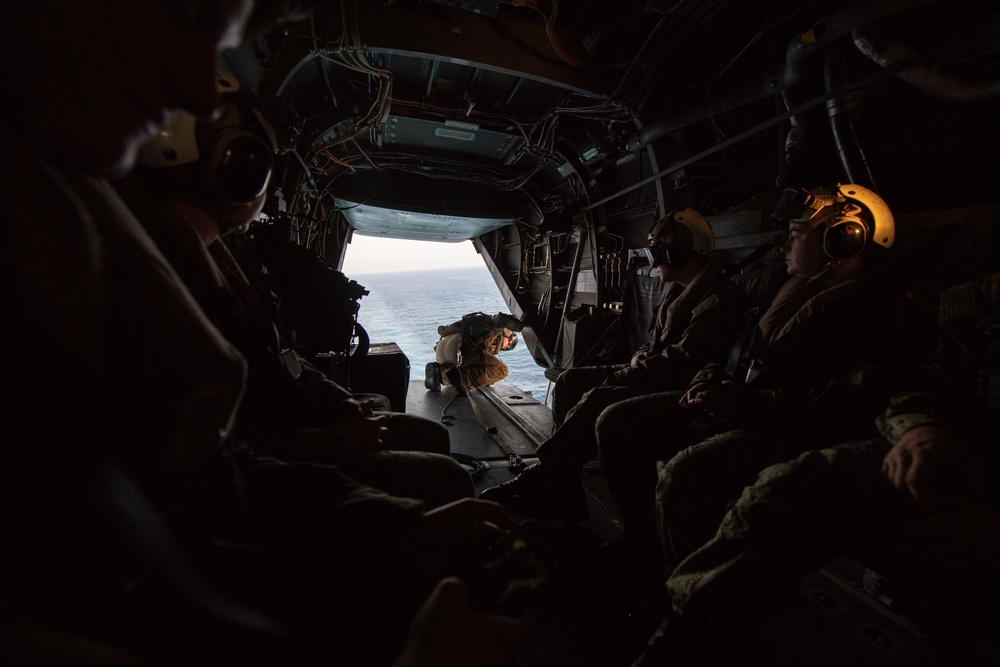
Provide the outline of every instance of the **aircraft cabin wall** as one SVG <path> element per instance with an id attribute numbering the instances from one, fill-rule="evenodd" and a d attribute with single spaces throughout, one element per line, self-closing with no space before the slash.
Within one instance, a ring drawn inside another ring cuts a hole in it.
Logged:
<path id="1" fill-rule="evenodd" d="M 268 214 L 288 225 L 292 241 L 313 248 L 338 267 L 354 232 L 445 241 L 473 238 L 507 304 L 529 324 L 525 340 L 539 365 L 561 367 L 626 360 L 636 342 L 619 317 L 630 312 L 630 284 L 648 270 L 639 254 L 652 223 L 671 210 L 693 207 L 708 217 L 719 248 L 738 262 L 777 234 L 768 217 L 782 189 L 854 182 L 873 189 L 885 199 L 896 216 L 901 249 L 931 243 L 937 253 L 912 251 L 911 274 L 932 263 L 937 286 L 1000 266 L 994 233 L 1000 164 L 1000 101 L 999 12 L 992 2 L 800 3 L 784 0 L 738 3 L 630 2 L 609 13 L 594 3 L 562 3 L 550 26 L 533 10 L 503 2 L 479 14 L 442 1 L 369 3 L 347 0 L 324 3 L 311 21 L 245 46 L 224 62 L 263 102 L 275 120 L 283 150 Z M 778 260 L 773 255 L 759 258 L 747 270 Z"/>

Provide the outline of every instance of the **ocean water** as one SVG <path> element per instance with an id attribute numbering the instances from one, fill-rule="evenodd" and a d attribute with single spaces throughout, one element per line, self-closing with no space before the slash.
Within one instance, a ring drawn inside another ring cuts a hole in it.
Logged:
<path id="1" fill-rule="evenodd" d="M 479 311 L 489 314 L 509 311 L 485 266 L 459 268 L 349 275 L 371 293 L 360 300 L 358 320 L 369 334 L 372 343 L 395 342 L 410 360 L 411 379 L 423 379 L 425 363 L 435 360 L 433 348 L 438 339 L 437 326 L 451 324 L 465 314 Z M 511 370 L 506 380 L 527 392 L 531 392 L 537 400 L 544 401 L 548 382 L 541 367 L 535 363 L 523 342 L 519 341 L 514 350 L 501 353 L 500 357 Z"/>

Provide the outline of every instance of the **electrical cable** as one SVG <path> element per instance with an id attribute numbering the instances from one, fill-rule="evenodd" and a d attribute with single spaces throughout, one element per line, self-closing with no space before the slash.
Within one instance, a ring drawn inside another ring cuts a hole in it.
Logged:
<path id="1" fill-rule="evenodd" d="M 448 419 L 455 419 L 454 415 L 446 414 L 448 409 L 455 400 L 461 396 L 467 395 L 463 393 L 458 393 L 451 398 L 442 410 L 441 415 L 441 420 L 444 421 Z"/>
<path id="2" fill-rule="evenodd" d="M 469 472 L 472 478 L 473 482 L 477 482 L 481 480 L 489 469 L 489 467 L 484 461 L 468 455 L 457 453 L 451 453 L 451 457 L 457 461 L 464 468 Z"/>

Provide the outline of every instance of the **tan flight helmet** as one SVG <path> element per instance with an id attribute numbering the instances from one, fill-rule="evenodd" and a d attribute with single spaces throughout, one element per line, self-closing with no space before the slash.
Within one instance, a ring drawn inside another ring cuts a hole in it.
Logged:
<path id="1" fill-rule="evenodd" d="M 870 189 L 856 184 L 837 184 L 805 190 L 787 190 L 783 197 L 788 211 L 787 220 L 798 222 L 807 222 L 819 233 L 821 249 L 830 260 L 846 260 L 877 247 L 889 248 L 893 245 L 895 237 L 894 217 L 885 201 Z"/>
<path id="2" fill-rule="evenodd" d="M 682 265 L 691 259 L 695 254 L 705 256 L 714 250 L 714 233 L 708 222 L 702 214 L 691 208 L 670 212 L 654 224 L 647 236 L 647 244 L 645 251 L 652 268 L 663 262 L 676 266 Z"/>
<path id="3" fill-rule="evenodd" d="M 222 103 L 219 121 L 201 121 L 189 113 L 182 111 L 176 112 L 162 130 L 139 150 L 138 163 L 149 168 L 165 168 L 191 165 L 201 170 L 204 182 L 213 197 L 225 203 L 242 204 L 252 202 L 265 194 L 273 171 L 277 141 L 273 125 L 251 104 L 247 103 L 248 94 L 242 92 L 237 78 L 223 72 L 216 72 L 216 87 Z"/>

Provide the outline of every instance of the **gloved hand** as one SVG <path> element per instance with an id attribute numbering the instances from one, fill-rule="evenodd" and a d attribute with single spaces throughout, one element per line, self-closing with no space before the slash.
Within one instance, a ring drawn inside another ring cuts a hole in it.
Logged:
<path id="1" fill-rule="evenodd" d="M 496 329 L 500 329 L 505 328 L 518 332 L 523 330 L 524 325 L 520 320 L 509 314 L 503 313 L 497 313 L 493 318 L 493 324 Z"/>

